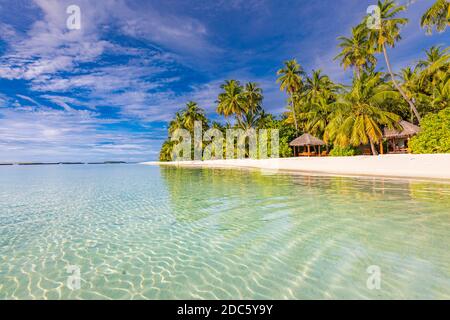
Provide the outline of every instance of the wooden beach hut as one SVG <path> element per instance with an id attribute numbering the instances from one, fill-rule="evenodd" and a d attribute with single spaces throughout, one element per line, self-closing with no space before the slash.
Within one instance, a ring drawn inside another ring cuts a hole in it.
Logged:
<path id="1" fill-rule="evenodd" d="M 313 136 L 308 133 L 306 133 L 292 141 L 289 145 L 293 148 L 294 152 L 294 156 L 321 156 L 321 146 L 325 145 L 325 142 Z M 314 149 L 311 152 L 311 146 Z M 317 153 L 316 147 L 318 147 L 318 151 Z"/>
<path id="2" fill-rule="evenodd" d="M 417 134 L 421 128 L 409 122 L 402 120 L 399 124 L 403 130 L 399 131 L 399 130 L 384 128 L 383 137 L 385 139 L 388 141 L 388 153 L 408 153 L 408 145 L 410 138 Z"/>

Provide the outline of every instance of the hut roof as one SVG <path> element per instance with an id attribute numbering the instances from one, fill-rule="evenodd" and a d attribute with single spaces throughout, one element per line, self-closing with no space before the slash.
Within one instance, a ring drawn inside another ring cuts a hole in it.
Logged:
<path id="1" fill-rule="evenodd" d="M 393 129 L 384 128 L 384 135 L 382 135 L 386 138 L 403 138 L 410 137 L 415 135 L 420 131 L 420 127 L 417 126 L 409 122 L 402 120 L 399 122 L 400 126 L 404 129 L 400 131 Z"/>
<path id="2" fill-rule="evenodd" d="M 314 146 L 325 145 L 325 142 L 313 136 L 308 133 L 306 133 L 292 141 L 289 145 L 292 146 Z"/>

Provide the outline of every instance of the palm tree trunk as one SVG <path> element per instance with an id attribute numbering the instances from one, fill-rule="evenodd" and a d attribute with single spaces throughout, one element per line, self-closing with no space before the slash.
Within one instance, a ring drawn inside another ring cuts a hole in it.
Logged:
<path id="1" fill-rule="evenodd" d="M 227 127 L 230 128 L 231 127 L 229 118 L 227 117 L 229 116 L 225 116 L 226 122 Z"/>
<path id="2" fill-rule="evenodd" d="M 378 153 L 372 140 L 370 139 L 369 138 L 372 153 L 374 156 L 378 155 Z"/>
<path id="3" fill-rule="evenodd" d="M 293 115 L 295 127 L 296 128 L 296 132 L 298 132 L 298 126 L 295 110 L 295 105 L 291 94 L 291 104 Z"/>
<path id="4" fill-rule="evenodd" d="M 403 97 L 408 103 L 411 109 L 420 123 L 421 121 L 421 117 L 416 107 L 413 102 L 409 99 L 401 88 L 398 84 L 392 71 L 385 44 L 384 46 L 383 44 L 383 52 L 388 70 L 389 72 L 394 85 Z"/>
<path id="5" fill-rule="evenodd" d="M 357 79 L 360 79 L 361 75 L 361 70 L 359 66 L 356 66 L 355 72 L 356 72 Z"/>

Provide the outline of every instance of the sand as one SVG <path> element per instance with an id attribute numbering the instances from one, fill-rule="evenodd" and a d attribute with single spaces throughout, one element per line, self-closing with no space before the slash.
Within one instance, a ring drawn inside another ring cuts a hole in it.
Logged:
<path id="1" fill-rule="evenodd" d="M 293 158 L 255 160 L 251 159 L 221 160 L 197 161 L 171 162 L 144 162 L 145 165 L 154 165 L 188 167 L 223 168 L 255 168 L 272 171 L 292 171 L 306 173 L 324 174 L 349 176 L 376 176 L 405 178 L 450 179 L 450 154 L 426 154 L 422 155 L 402 154 L 394 155 L 366 156 L 344 157 L 315 157 L 307 158 L 303 157 Z"/>

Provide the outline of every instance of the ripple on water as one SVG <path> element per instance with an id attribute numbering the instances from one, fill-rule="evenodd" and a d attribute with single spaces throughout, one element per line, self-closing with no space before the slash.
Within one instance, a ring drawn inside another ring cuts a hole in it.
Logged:
<path id="1" fill-rule="evenodd" d="M 131 166 L 103 166 L 20 168 L 0 168 L 0 299 L 248 299 L 429 298 L 450 299 L 450 233 L 450 185 L 430 182 L 285 175 L 265 176 L 256 171 L 155 168 Z M 378 265 L 382 272 L 381 290 L 367 289 L 367 266 Z M 81 289 L 69 290 L 67 266 L 80 267 Z"/>

